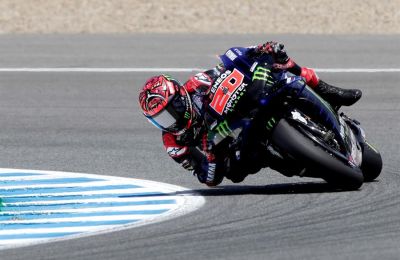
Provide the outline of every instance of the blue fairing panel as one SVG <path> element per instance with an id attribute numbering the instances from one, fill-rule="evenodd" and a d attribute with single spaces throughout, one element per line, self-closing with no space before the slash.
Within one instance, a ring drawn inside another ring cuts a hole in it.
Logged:
<path id="1" fill-rule="evenodd" d="M 289 87 L 289 91 L 297 91 L 299 99 L 307 102 L 307 111 L 302 111 L 307 113 L 307 114 L 315 116 L 320 119 L 323 123 L 328 129 L 332 129 L 340 141 L 342 139 L 341 134 L 341 128 L 339 120 L 336 114 L 328 103 L 320 97 L 309 87 L 305 83 L 300 77 L 292 77 L 298 80 L 294 80 L 285 86 L 287 90 Z"/>

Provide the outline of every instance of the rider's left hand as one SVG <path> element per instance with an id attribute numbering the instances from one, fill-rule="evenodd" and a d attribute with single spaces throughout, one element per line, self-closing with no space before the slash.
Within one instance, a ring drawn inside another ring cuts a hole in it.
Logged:
<path id="1" fill-rule="evenodd" d="M 184 168 L 189 171 L 193 171 L 194 169 L 192 162 L 188 159 L 184 159 L 181 164 L 183 168 Z"/>
<path id="2" fill-rule="evenodd" d="M 268 54 L 273 56 L 275 62 L 272 67 L 275 69 L 280 70 L 287 70 L 292 68 L 297 64 L 290 58 L 289 58 L 287 54 L 283 44 L 277 42 L 272 41 L 265 43 L 257 47 L 258 52 Z"/>
<path id="3" fill-rule="evenodd" d="M 269 42 L 268 42 L 258 46 L 258 50 L 259 52 L 268 54 L 272 55 L 276 62 L 282 64 L 286 64 L 289 60 L 289 58 L 287 54 L 283 44 L 277 42 L 271 41 Z"/>

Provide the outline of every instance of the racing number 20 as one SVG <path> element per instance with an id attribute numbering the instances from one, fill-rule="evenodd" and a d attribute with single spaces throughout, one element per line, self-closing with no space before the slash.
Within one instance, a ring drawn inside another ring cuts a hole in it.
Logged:
<path id="1" fill-rule="evenodd" d="M 234 69 L 232 73 L 227 76 L 220 84 L 214 95 L 214 96 L 210 105 L 215 111 L 221 115 L 222 115 L 225 107 L 228 102 L 230 97 L 243 82 L 244 76 L 241 72 L 236 69 Z"/>

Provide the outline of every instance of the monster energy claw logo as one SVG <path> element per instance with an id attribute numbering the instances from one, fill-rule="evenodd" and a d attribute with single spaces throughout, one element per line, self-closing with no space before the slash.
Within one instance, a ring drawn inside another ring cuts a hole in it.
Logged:
<path id="1" fill-rule="evenodd" d="M 185 120 L 186 119 L 190 119 L 190 113 L 186 111 L 184 115 Z"/>
<path id="2" fill-rule="evenodd" d="M 179 83 L 180 82 L 171 76 L 167 74 L 161 74 L 169 81 L 175 81 Z"/>
<path id="3" fill-rule="evenodd" d="M 274 126 L 276 123 L 276 121 L 273 117 L 268 120 L 270 121 L 267 121 L 267 125 L 266 126 L 267 130 L 271 130 Z"/>
<path id="4" fill-rule="evenodd" d="M 252 80 L 261 80 L 266 81 L 271 84 L 273 84 L 273 81 L 271 81 L 271 77 L 270 75 L 271 71 L 269 69 L 262 67 L 259 66 L 254 73 L 253 76 Z"/>
<path id="5" fill-rule="evenodd" d="M 225 137 L 229 136 L 232 131 L 229 126 L 227 120 L 225 120 L 219 124 L 218 125 L 215 129 L 221 136 L 225 138 Z"/>
<path id="6" fill-rule="evenodd" d="M 164 77 L 168 80 L 173 80 L 173 79 L 170 75 L 166 74 L 163 74 Z"/>

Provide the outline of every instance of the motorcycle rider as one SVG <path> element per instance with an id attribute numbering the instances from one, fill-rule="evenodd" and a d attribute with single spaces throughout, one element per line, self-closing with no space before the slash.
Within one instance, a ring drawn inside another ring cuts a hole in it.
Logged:
<path id="1" fill-rule="evenodd" d="M 182 86 L 178 81 L 167 75 L 155 76 L 146 81 L 139 95 L 139 103 L 144 114 L 149 121 L 162 130 L 162 139 L 166 150 L 170 157 L 185 168 L 195 174 L 200 182 L 212 187 L 220 184 L 225 176 L 235 183 L 243 181 L 248 174 L 257 172 L 262 168 L 268 166 L 285 174 L 285 167 L 265 150 L 265 154 L 253 153 L 252 145 L 260 145 L 251 137 L 256 135 L 252 126 L 248 127 L 247 133 L 249 145 L 240 148 L 233 157 L 233 160 L 221 159 L 212 141 L 218 126 L 227 136 L 232 132 L 230 123 L 225 120 L 215 127 L 215 118 L 207 111 L 213 96 L 210 92 L 214 82 L 225 70 L 224 65 L 220 64 L 213 69 L 199 73 L 191 77 Z M 303 77 L 306 83 L 333 107 L 337 109 L 341 106 L 350 106 L 359 100 L 362 94 L 360 90 L 354 89 L 343 89 L 330 85 L 319 79 L 315 71 L 309 68 L 299 66 L 287 54 L 283 44 L 271 41 L 261 45 L 246 48 L 246 54 L 255 59 L 263 55 L 270 55 L 275 62 L 260 70 L 264 73 L 261 77 L 253 77 L 253 83 L 249 87 L 250 101 L 258 101 L 275 82 L 270 71 L 277 70 L 286 70 L 296 75 Z M 195 147 L 201 147 L 201 154 Z"/>

